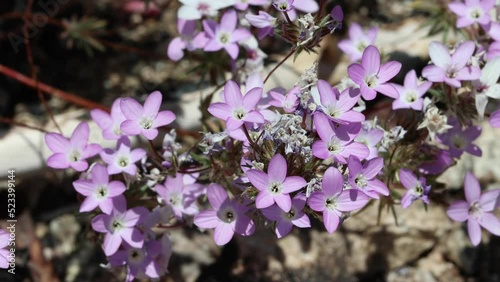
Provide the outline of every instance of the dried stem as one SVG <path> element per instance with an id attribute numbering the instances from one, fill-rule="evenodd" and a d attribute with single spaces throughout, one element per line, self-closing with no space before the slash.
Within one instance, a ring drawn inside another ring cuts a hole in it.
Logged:
<path id="1" fill-rule="evenodd" d="M 48 85 L 41 82 L 37 82 L 34 80 L 12 69 L 0 64 L 0 73 L 5 75 L 20 82 L 25 85 L 35 89 L 38 87 L 41 91 L 45 93 L 62 99 L 66 101 L 80 106 L 89 109 L 93 109 L 97 108 L 105 111 L 110 112 L 109 107 L 103 105 L 86 99 L 78 96 L 74 94 L 58 89 Z"/>
<path id="2" fill-rule="evenodd" d="M 266 77 L 264 81 L 264 85 L 270 77 L 283 63 L 295 53 L 296 49 L 293 49 L 274 67 Z"/>
<path id="3" fill-rule="evenodd" d="M 49 133 L 45 129 L 34 126 L 28 125 L 24 123 L 18 122 L 12 119 L 3 117 L 0 117 L 0 122 L 3 123 L 15 126 L 22 127 L 39 131 L 45 133 Z"/>

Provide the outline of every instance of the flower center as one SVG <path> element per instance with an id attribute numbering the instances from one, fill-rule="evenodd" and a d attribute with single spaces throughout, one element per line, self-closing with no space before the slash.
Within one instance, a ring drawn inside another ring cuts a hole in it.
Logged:
<path id="1" fill-rule="evenodd" d="M 336 198 L 332 197 L 331 198 L 327 198 L 325 201 L 325 206 L 330 210 L 335 210 L 336 208 Z"/>
<path id="2" fill-rule="evenodd" d="M 80 160 L 81 155 L 79 150 L 73 150 L 69 155 L 68 157 L 70 162 L 76 162 Z"/>
<path id="3" fill-rule="evenodd" d="M 122 132 L 119 125 L 115 125 L 117 126 L 114 126 L 113 133 L 116 135 L 121 135 L 122 133 Z"/>
<path id="4" fill-rule="evenodd" d="M 148 130 L 146 129 L 151 129 L 153 124 L 153 120 L 150 118 L 143 118 L 140 122 L 140 124 L 142 128 Z"/>
<path id="5" fill-rule="evenodd" d="M 413 189 L 413 193 L 415 196 L 419 196 L 419 197 L 423 195 L 424 191 L 424 189 L 420 183 L 418 183 Z"/>
<path id="6" fill-rule="evenodd" d="M 106 198 L 106 197 L 108 194 L 108 190 L 107 186 L 98 186 L 96 190 L 96 194 L 98 199 Z"/>
<path id="7" fill-rule="evenodd" d="M 364 41 L 359 41 L 355 46 L 358 51 L 362 52 L 366 49 L 367 45 Z"/>
<path id="8" fill-rule="evenodd" d="M 112 222 L 111 227 L 112 232 L 114 232 L 120 230 L 124 228 L 124 224 L 123 223 L 119 218 L 114 218 Z"/>
<path id="9" fill-rule="evenodd" d="M 367 181 L 366 177 L 362 174 L 358 174 L 357 176 L 356 174 L 355 180 L 354 180 L 357 186 L 361 188 L 365 188 L 367 185 L 368 184 Z"/>
<path id="10" fill-rule="evenodd" d="M 219 39 L 220 43 L 224 44 L 224 45 L 228 43 L 229 43 L 230 39 L 230 35 L 227 33 L 223 32 L 219 35 Z"/>
<path id="11" fill-rule="evenodd" d="M 328 115 L 329 113 L 330 117 L 334 118 L 338 118 L 340 116 L 341 112 L 341 110 L 333 108 L 330 108 L 328 111 Z"/>
<path id="12" fill-rule="evenodd" d="M 474 202 L 470 204 L 468 211 L 469 215 L 475 219 L 480 219 L 482 216 L 483 212 L 480 205 L 479 201 L 474 201 Z"/>
<path id="13" fill-rule="evenodd" d="M 457 68 L 453 65 L 454 66 L 450 66 L 447 71 L 447 76 L 450 78 L 455 78 L 457 76 L 458 72 Z"/>
<path id="14" fill-rule="evenodd" d="M 406 92 L 406 96 L 405 98 L 408 103 L 412 103 L 416 101 L 417 97 L 417 95 L 416 91 L 412 90 Z"/>
<path id="15" fill-rule="evenodd" d="M 233 209 L 232 209 L 229 207 L 225 209 L 220 211 L 219 210 L 218 216 L 221 221 L 228 223 L 230 223 L 236 220 L 236 214 Z"/>
<path id="16" fill-rule="evenodd" d="M 466 144 L 465 140 L 461 136 L 455 135 L 452 138 L 452 142 L 453 146 L 454 146 L 459 149 L 462 150 L 464 149 Z"/>
<path id="17" fill-rule="evenodd" d="M 244 118 L 246 113 L 245 113 L 244 109 L 240 108 L 235 110 L 234 109 L 233 115 L 236 119 L 240 120 Z"/>
<path id="18" fill-rule="evenodd" d="M 127 157 L 120 157 L 118 160 L 118 165 L 121 167 L 127 167 L 129 165 L 129 161 Z"/>
<path id="19" fill-rule="evenodd" d="M 142 250 L 138 249 L 130 249 L 128 253 L 128 262 L 132 264 L 138 264 L 142 262 L 144 258 L 144 254 Z"/>
<path id="20" fill-rule="evenodd" d="M 334 153 L 334 154 L 337 153 L 341 152 L 343 150 L 343 146 L 337 141 L 339 140 L 333 139 L 335 140 L 331 140 L 328 144 L 328 148 L 327 146 L 329 152 Z"/>
<path id="21" fill-rule="evenodd" d="M 292 8 L 290 7 L 289 6 L 289 5 L 287 1 L 274 1 L 274 3 L 273 3 L 277 10 L 278 9 L 280 11 L 284 12 L 289 10 Z"/>
<path id="22" fill-rule="evenodd" d="M 483 14 L 482 10 L 478 8 L 475 8 L 471 10 L 469 14 L 472 19 L 477 19 L 481 18 Z"/>
<path id="23" fill-rule="evenodd" d="M 286 212 L 286 216 L 288 219 L 292 219 L 294 218 L 296 214 L 293 208 L 287 213 Z"/>
<path id="24" fill-rule="evenodd" d="M 372 76 L 367 77 L 365 81 L 368 87 L 372 88 L 378 85 L 378 76 L 376 75 L 372 75 Z"/>
<path id="25" fill-rule="evenodd" d="M 181 198 L 179 194 L 175 193 L 174 193 L 170 195 L 169 202 L 174 206 L 178 205 L 181 201 Z"/>
<path id="26" fill-rule="evenodd" d="M 274 194 L 278 194 L 281 190 L 282 186 L 281 188 L 281 183 L 274 182 L 269 185 L 269 191 Z"/>

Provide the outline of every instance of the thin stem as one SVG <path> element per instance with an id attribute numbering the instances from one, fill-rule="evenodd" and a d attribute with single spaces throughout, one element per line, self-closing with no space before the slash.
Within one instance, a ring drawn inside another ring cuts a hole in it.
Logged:
<path id="1" fill-rule="evenodd" d="M 55 96 L 73 104 L 89 109 L 93 109 L 97 108 L 105 111 L 110 112 L 109 107 L 103 105 L 86 99 L 78 96 L 72 93 L 66 92 L 48 85 L 41 82 L 38 82 L 10 68 L 0 64 L 0 73 L 17 81 L 25 85 L 35 89 L 38 87 L 41 91 L 52 96 Z"/>
<path id="2" fill-rule="evenodd" d="M 2 123 L 9 124 L 15 126 L 22 127 L 39 131 L 45 133 L 49 133 L 48 131 L 42 128 L 34 126 L 29 125 L 24 123 L 18 122 L 12 119 L 3 117 L 0 117 L 0 122 Z"/>
<path id="3" fill-rule="evenodd" d="M 270 77 L 283 63 L 295 53 L 296 49 L 293 49 L 274 67 L 266 77 L 264 80 L 264 85 Z"/>
<path id="4" fill-rule="evenodd" d="M 291 20 L 287 12 L 285 11 L 282 13 L 284 14 L 286 19 L 288 23 L 295 26 L 295 24 Z"/>
<path id="5" fill-rule="evenodd" d="M 152 141 L 153 140 L 148 140 L 148 142 L 150 150 L 154 157 L 155 158 L 160 161 L 164 161 L 164 158 L 155 150 L 154 145 Z"/>

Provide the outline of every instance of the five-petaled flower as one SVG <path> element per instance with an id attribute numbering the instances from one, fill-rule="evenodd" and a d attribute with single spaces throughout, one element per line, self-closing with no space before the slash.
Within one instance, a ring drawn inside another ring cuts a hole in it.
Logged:
<path id="1" fill-rule="evenodd" d="M 360 86 L 361 95 L 366 100 L 373 100 L 376 96 L 377 92 L 381 93 L 392 98 L 399 98 L 399 93 L 392 85 L 387 82 L 399 73 L 402 66 L 398 61 L 390 61 L 381 65 L 380 60 L 380 53 L 376 47 L 370 44 L 363 52 L 361 64 L 357 63 L 351 64 L 348 68 L 348 72 L 349 76 L 356 84 Z"/>
<path id="2" fill-rule="evenodd" d="M 296 191 L 305 186 L 307 183 L 304 178 L 297 176 L 287 176 L 287 163 L 285 158 L 281 155 L 277 153 L 270 161 L 268 167 L 268 173 L 254 169 L 247 170 L 246 174 L 251 183 L 260 191 L 256 198 L 255 204 L 258 209 L 266 208 L 275 203 L 285 212 L 289 212 L 292 206 L 292 202 L 289 193 Z"/>
<path id="3" fill-rule="evenodd" d="M 262 114 L 257 111 L 253 110 L 261 98 L 262 96 L 262 88 L 254 88 L 248 91 L 244 97 L 243 97 L 239 86 L 233 81 L 228 81 L 224 88 L 223 94 L 224 102 L 220 102 L 214 103 L 209 106 L 208 111 L 214 116 L 225 121 L 227 130 L 231 131 L 239 128 L 246 122 L 263 123 L 264 121 Z"/>
<path id="4" fill-rule="evenodd" d="M 444 82 L 453 87 L 458 88 L 462 86 L 460 81 L 467 80 L 475 80 L 480 78 L 481 72 L 479 67 L 467 64 L 473 54 L 475 49 L 475 45 L 473 41 L 465 41 L 456 48 L 451 56 L 448 48 L 439 42 L 434 41 L 429 44 L 429 54 L 434 65 L 429 65 L 424 68 L 422 72 L 422 76 L 433 82 Z"/>
<path id="5" fill-rule="evenodd" d="M 370 45 L 374 44 L 378 33 L 378 29 L 374 27 L 369 29 L 365 34 L 362 28 L 358 23 L 353 22 L 350 26 L 348 31 L 349 39 L 344 39 L 339 42 L 338 47 L 345 53 L 349 56 L 350 62 L 355 62 L 361 59 L 364 50 Z"/>
<path id="6" fill-rule="evenodd" d="M 430 185 L 426 185 L 426 179 L 423 177 L 417 178 L 410 170 L 406 169 L 400 169 L 398 175 L 399 175 L 399 179 L 401 183 L 408 191 L 402 196 L 401 201 L 401 205 L 403 209 L 407 208 L 415 201 L 419 199 L 423 201 L 424 203 L 429 204 L 429 200 L 428 195 L 430 191 L 431 187 Z"/>
<path id="7" fill-rule="evenodd" d="M 276 227 L 275 232 L 278 238 L 281 238 L 285 236 L 291 231 L 293 226 L 296 226 L 300 228 L 306 228 L 311 227 L 309 217 L 302 211 L 306 203 L 306 198 L 304 194 L 298 193 L 292 200 L 292 206 L 289 212 L 286 212 L 282 209 L 276 205 L 271 206 L 261 210 L 265 217 L 271 220 L 276 221 Z"/>
<path id="8" fill-rule="evenodd" d="M 175 120 L 175 114 L 170 111 L 159 111 L 162 100 L 162 94 L 158 91 L 153 91 L 147 98 L 143 106 L 134 99 L 132 98 L 123 98 L 120 103 L 120 105 L 122 112 L 127 119 L 123 121 L 120 127 L 122 131 L 130 135 L 137 135 L 141 134 L 149 140 L 153 140 L 158 134 L 158 128 L 169 124 Z"/>
<path id="9" fill-rule="evenodd" d="M 231 10 L 223 14 L 220 24 L 218 24 L 212 20 L 207 20 L 203 21 L 203 25 L 205 36 L 209 39 L 204 48 L 204 51 L 209 52 L 213 52 L 225 49 L 226 51 L 233 60 L 237 58 L 239 53 L 239 47 L 238 42 L 251 37 L 251 33 L 245 28 L 237 28 L 238 17 L 235 10 Z"/>
<path id="10" fill-rule="evenodd" d="M 449 206 L 447 213 L 449 217 L 455 221 L 462 222 L 467 221 L 468 233 L 472 243 L 475 246 L 479 245 L 481 238 L 481 226 L 494 235 L 500 236 L 500 221 L 492 212 L 498 205 L 500 201 L 500 189 L 489 190 L 481 195 L 480 185 L 473 173 L 467 172 L 464 183 L 465 197 L 467 201 L 458 201 Z"/>
<path id="11" fill-rule="evenodd" d="M 412 70 L 406 74 L 403 86 L 396 84 L 391 84 L 395 87 L 399 94 L 399 96 L 393 103 L 392 108 L 397 109 L 410 108 L 417 111 L 422 111 L 424 103 L 422 98 L 432 85 L 432 82 L 427 81 L 425 82 L 419 83 L 415 70 Z"/>
<path id="12" fill-rule="evenodd" d="M 347 163 L 349 170 L 349 183 L 353 188 L 357 188 L 368 196 L 372 198 L 378 199 L 380 194 L 387 196 L 389 195 L 389 189 L 383 182 L 376 178 L 384 166 L 384 162 L 383 158 L 379 157 L 374 158 L 362 164 L 358 157 L 354 155 L 350 155 Z"/>
<path id="13" fill-rule="evenodd" d="M 334 122 L 344 124 L 352 122 L 361 122 L 365 120 L 364 114 L 353 110 L 354 105 L 358 102 L 360 96 L 359 89 L 349 87 L 340 93 L 337 88 L 332 88 L 330 84 L 323 80 L 318 80 L 318 90 L 320 97 L 322 111 Z"/>
<path id="14" fill-rule="evenodd" d="M 127 137 L 123 137 L 118 140 L 117 145 L 117 150 L 107 149 L 102 150 L 100 154 L 101 158 L 108 164 L 107 169 L 110 175 L 119 173 L 124 172 L 130 175 L 135 175 L 137 171 L 137 166 L 134 164 L 141 159 L 146 155 L 146 151 L 142 148 L 138 148 L 131 150 L 131 145 L 130 141 Z"/>
<path id="15" fill-rule="evenodd" d="M 321 191 L 316 191 L 312 193 L 308 201 L 308 204 L 312 210 L 324 213 L 323 215 L 324 226 L 329 233 L 333 233 L 337 228 L 340 222 L 343 212 L 350 212 L 361 208 L 367 204 L 370 198 L 356 189 L 343 190 L 344 184 L 344 180 L 342 175 L 335 167 L 330 167 L 325 171 L 321 185 Z"/>
<path id="16" fill-rule="evenodd" d="M 144 242 L 143 236 L 136 226 L 141 223 L 147 216 L 149 212 L 145 207 L 137 207 L 127 210 L 125 201 L 116 201 L 110 214 L 100 214 L 93 218 L 92 223 L 92 228 L 96 231 L 105 234 L 103 249 L 106 256 L 110 256 L 116 253 L 123 241 L 127 242 L 131 247 L 140 248 L 143 246 Z"/>
<path id="17" fill-rule="evenodd" d="M 245 236 L 251 235 L 255 230 L 255 223 L 245 214 L 249 208 L 244 205 L 239 203 L 235 200 L 231 200 L 225 190 L 218 184 L 210 184 L 207 189 L 207 194 L 208 200 L 212 208 L 201 212 L 194 217 L 194 224 L 201 228 L 215 228 L 214 233 L 214 240 L 217 245 L 225 245 L 230 241 L 235 233 Z"/>
<path id="18" fill-rule="evenodd" d="M 490 23 L 491 19 L 489 14 L 495 5 L 495 0 L 465 0 L 465 3 L 459 2 L 452 2 L 448 4 L 448 8 L 459 17 L 458 18 L 456 25 L 457 28 L 463 28 L 471 25 L 475 23 L 478 23 L 482 25 L 486 25 Z"/>
<path id="19" fill-rule="evenodd" d="M 57 133 L 47 133 L 45 136 L 45 142 L 49 148 L 54 153 L 47 159 L 47 166 L 58 169 L 63 169 L 71 167 L 77 171 L 84 171 L 89 167 L 86 159 L 98 154 L 102 149 L 100 145 L 96 144 L 87 144 L 90 130 L 88 123 L 82 121 L 76 128 L 70 138 L 68 139 Z"/>
<path id="20" fill-rule="evenodd" d="M 109 181 L 109 175 L 106 167 L 101 164 L 97 164 L 91 168 L 91 180 L 82 179 L 74 181 L 73 184 L 75 190 L 86 197 L 82 203 L 80 208 L 80 212 L 88 212 L 93 210 L 98 206 L 105 214 L 110 214 L 113 208 L 114 202 L 113 200 L 117 197 L 123 197 L 122 195 L 126 188 L 122 182 L 118 181 Z"/>

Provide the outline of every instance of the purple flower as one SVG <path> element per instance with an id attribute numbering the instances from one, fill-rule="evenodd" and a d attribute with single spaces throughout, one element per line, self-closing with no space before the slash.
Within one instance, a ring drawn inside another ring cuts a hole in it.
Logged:
<path id="1" fill-rule="evenodd" d="M 500 77 L 500 57 L 496 57 L 493 59 L 488 61 L 484 66 L 481 71 L 481 76 L 478 80 L 472 81 L 473 91 L 475 98 L 475 103 L 479 118 L 483 120 L 486 106 L 488 102 L 488 98 L 500 99 L 500 86 L 497 82 Z"/>
<path id="2" fill-rule="evenodd" d="M 158 90 L 149 95 L 144 104 L 144 107 L 133 98 L 123 98 L 120 103 L 121 110 L 127 119 L 121 125 L 121 130 L 130 135 L 136 135 L 141 134 L 151 141 L 159 134 L 157 128 L 167 125 L 174 121 L 176 117 L 174 113 L 170 111 L 163 111 L 159 112 L 162 100 L 162 95 Z"/>
<path id="3" fill-rule="evenodd" d="M 472 80 L 479 79 L 481 74 L 479 67 L 466 65 L 468 61 L 474 53 L 475 45 L 473 41 L 465 41 L 458 46 L 452 55 L 450 55 L 448 48 L 439 42 L 434 41 L 429 44 L 429 54 L 434 64 L 425 67 L 422 72 L 422 75 L 430 81 L 435 82 L 444 82 L 449 85 L 458 88 L 462 86 L 460 81 L 467 80 Z"/>
<path id="4" fill-rule="evenodd" d="M 358 193 L 357 189 L 343 190 L 344 181 L 342 175 L 335 167 L 330 167 L 325 171 L 321 185 L 321 191 L 316 191 L 312 193 L 308 201 L 308 205 L 315 211 L 322 212 L 323 216 L 324 226 L 329 233 L 333 233 L 337 228 L 340 223 L 340 219 L 343 212 L 350 212 L 361 208 L 367 204 L 370 198 L 363 193 Z"/>
<path id="5" fill-rule="evenodd" d="M 478 146 L 471 143 L 478 138 L 481 133 L 481 126 L 470 126 L 464 130 L 463 130 L 461 125 L 457 119 L 451 119 L 450 117 L 448 124 L 452 126 L 446 133 L 439 136 L 442 143 L 448 146 L 450 153 L 452 158 L 458 158 L 462 155 L 464 151 L 472 155 L 477 156 L 481 156 L 482 152 Z"/>
<path id="6" fill-rule="evenodd" d="M 330 84 L 323 80 L 318 80 L 318 90 L 320 97 L 322 111 L 334 122 L 344 124 L 352 122 L 361 122 L 365 120 L 365 116 L 361 113 L 353 110 L 352 109 L 358 101 L 360 96 L 359 89 L 349 88 L 346 89 L 340 94 L 337 88 L 332 88 Z"/>
<path id="7" fill-rule="evenodd" d="M 104 111 L 99 109 L 95 109 L 90 112 L 91 116 L 94 121 L 102 130 L 102 135 L 104 139 L 112 140 L 116 140 L 120 138 L 123 134 L 120 128 L 121 123 L 126 120 L 126 118 L 121 111 L 120 104 L 121 98 L 118 98 L 113 102 L 110 114 Z"/>
<path id="8" fill-rule="evenodd" d="M 479 183 L 475 176 L 468 171 L 465 177 L 464 189 L 466 201 L 458 201 L 449 206 L 447 213 L 450 218 L 455 221 L 462 222 L 467 220 L 468 232 L 470 238 L 473 245 L 476 246 L 481 242 L 481 226 L 494 235 L 500 236 L 500 221 L 491 212 L 498 206 L 500 199 L 500 189 L 496 189 L 486 192 L 481 195 L 481 191 Z"/>
<path id="9" fill-rule="evenodd" d="M 332 22 L 329 24 L 328 25 L 330 32 L 331 33 L 338 29 L 342 28 L 342 22 L 344 18 L 344 14 L 342 9 L 340 5 L 337 5 L 331 10 L 330 15 L 331 19 L 332 17 Z"/>
<path id="10" fill-rule="evenodd" d="M 116 201 L 113 209 L 110 214 L 100 214 L 93 218 L 92 223 L 92 228 L 96 231 L 102 233 L 106 233 L 104 238 L 103 249 L 106 256 L 112 256 L 118 249 L 124 240 L 126 242 L 132 247 L 137 248 L 141 248 L 144 242 L 142 233 L 135 227 L 139 224 L 148 216 L 148 210 L 143 207 L 138 207 L 127 210 L 125 201 Z"/>
<path id="11" fill-rule="evenodd" d="M 291 20 L 295 20 L 297 16 L 296 10 L 298 10 L 307 13 L 316 13 L 319 9 L 318 3 L 314 0 L 273 0 L 273 6 L 279 11 L 284 13 L 286 12 Z"/>
<path id="12" fill-rule="evenodd" d="M 471 25 L 475 23 L 478 23 L 482 25 L 486 25 L 490 23 L 491 19 L 489 13 L 494 8 L 495 4 L 495 0 L 465 0 L 465 3 L 457 2 L 453 2 L 448 4 L 448 8 L 459 17 L 456 24 L 457 28 L 463 28 Z"/>
<path id="13" fill-rule="evenodd" d="M 166 204 L 172 207 L 177 218 L 182 219 L 183 214 L 192 215 L 198 213 L 198 208 L 196 204 L 196 199 L 203 191 L 204 187 L 200 184 L 191 183 L 189 184 L 184 181 L 185 175 L 181 174 L 177 174 L 176 177 L 167 176 L 164 185 L 159 184 L 155 185 L 154 189 L 160 196 Z M 186 175 L 186 177 L 190 177 L 190 175 Z"/>
<path id="14" fill-rule="evenodd" d="M 419 171 L 424 174 L 428 174 L 433 175 L 441 174 L 443 172 L 449 167 L 455 163 L 454 159 L 451 156 L 450 152 L 447 150 L 440 150 L 436 155 L 434 160 L 424 163 L 421 167 L 420 165 Z"/>
<path id="15" fill-rule="evenodd" d="M 209 40 L 205 46 L 203 51 L 209 52 L 213 52 L 225 49 L 233 60 L 237 58 L 239 53 L 239 47 L 238 42 L 251 37 L 251 33 L 246 28 L 236 28 L 238 20 L 236 10 L 230 10 L 223 14 L 220 24 L 218 24 L 212 20 L 207 20 L 203 21 L 203 26 L 205 35 Z"/>
<path id="16" fill-rule="evenodd" d="M 204 16 L 216 16 L 219 10 L 230 6 L 235 4 L 235 0 L 219 0 L 215 1 L 205 0 L 178 0 L 184 5 L 179 8 L 178 13 L 178 18 L 186 20 L 195 20 L 200 19 Z"/>
<path id="17" fill-rule="evenodd" d="M 349 39 L 344 39 L 339 42 L 338 47 L 345 53 L 349 56 L 350 62 L 355 62 L 362 58 L 363 51 L 370 45 L 374 44 L 378 32 L 378 28 L 371 28 L 365 33 L 362 28 L 359 24 L 354 22 L 349 28 Z"/>
<path id="18" fill-rule="evenodd" d="M 200 42 L 200 37 L 197 37 L 196 26 L 197 22 L 180 19 L 177 22 L 177 26 L 178 32 L 180 36 L 173 39 L 168 45 L 167 54 L 170 59 L 174 61 L 178 61 L 184 57 L 184 50 L 193 51 L 199 48 L 203 48 L 203 47 L 206 42 Z"/>
<path id="19" fill-rule="evenodd" d="M 314 142 L 312 146 L 312 152 L 315 157 L 322 159 L 328 159 L 332 158 L 337 162 L 344 164 L 347 163 L 346 160 L 351 155 L 355 155 L 362 159 L 366 158 L 369 154 L 369 149 L 364 144 L 357 142 L 353 142 L 349 135 L 351 134 L 346 130 L 350 127 L 343 128 L 339 127 L 335 130 L 328 117 L 324 114 L 319 112 L 314 115 L 314 119 L 313 121 L 320 139 Z M 351 123 L 354 125 L 357 123 Z"/>
<path id="20" fill-rule="evenodd" d="M 168 267 L 171 255 L 172 255 L 172 247 L 170 239 L 166 232 L 164 233 L 160 241 L 151 241 L 155 244 L 151 244 L 149 255 L 152 257 L 152 263 L 146 266 L 146 273 L 149 277 L 154 278 L 153 275 L 157 277 L 163 276 L 166 273 L 168 273 Z"/>
<path id="21" fill-rule="evenodd" d="M 410 108 L 417 111 L 422 111 L 423 107 L 423 96 L 429 89 L 432 85 L 432 82 L 427 81 L 419 84 L 417 76 L 415 70 L 412 70 L 406 74 L 404 82 L 404 86 L 396 84 L 392 84 L 399 94 L 399 97 L 393 103 L 393 109 L 397 109 Z"/>
<path id="22" fill-rule="evenodd" d="M 261 210 L 265 217 L 271 220 L 276 221 L 276 227 L 275 232 L 278 238 L 281 238 L 287 235 L 292 229 L 294 225 L 300 228 L 306 228 L 311 227 L 309 217 L 302 211 L 304 207 L 306 202 L 306 198 L 304 194 L 297 194 L 292 200 L 292 206 L 289 212 L 284 212 L 281 208 L 276 205 L 271 206 Z"/>
<path id="23" fill-rule="evenodd" d="M 6 231 L 2 229 L 0 229 L 0 267 L 1 269 L 5 269 L 9 268 L 9 261 L 10 251 L 5 248 L 9 245 L 10 239 L 10 234 Z"/>
<path id="24" fill-rule="evenodd" d="M 363 51 L 362 64 L 356 63 L 351 64 L 348 68 L 348 73 L 353 82 L 360 86 L 361 94 L 365 100 L 372 100 L 376 97 L 376 93 L 379 92 L 392 98 L 398 98 L 399 94 L 395 88 L 387 82 L 399 73 L 402 66 L 400 62 L 392 61 L 380 65 L 380 54 L 376 46 L 370 45 Z"/>
<path id="25" fill-rule="evenodd" d="M 401 205 L 403 209 L 407 208 L 415 201 L 419 199 L 423 201 L 424 203 L 429 204 L 429 200 L 428 195 L 430 191 L 431 187 L 430 185 L 426 185 L 426 179 L 423 177 L 417 178 L 410 170 L 406 169 L 399 169 L 399 179 L 402 184 L 407 190 L 401 199 Z"/>
<path id="26" fill-rule="evenodd" d="M 80 212 L 88 212 L 93 210 L 98 206 L 105 214 L 110 214 L 114 204 L 113 199 L 122 195 L 126 189 L 125 185 L 119 181 L 113 181 L 109 182 L 109 175 L 105 166 L 97 164 L 91 169 L 91 180 L 87 180 L 83 179 L 74 181 L 73 185 L 77 192 L 85 196 L 86 196 L 80 208 Z"/>
<path id="27" fill-rule="evenodd" d="M 54 153 L 47 159 L 47 166 L 58 169 L 65 169 L 70 167 L 78 171 L 84 171 L 88 168 L 88 164 L 85 160 L 99 153 L 102 149 L 100 145 L 96 144 L 87 144 L 89 137 L 90 128 L 86 122 L 81 122 L 76 128 L 69 140 L 60 134 L 56 133 L 49 133 L 45 135 L 45 142 L 49 148 Z"/>
<path id="28" fill-rule="evenodd" d="M 261 39 L 268 35 L 271 36 L 274 34 L 274 29 L 278 24 L 277 18 L 273 17 L 267 13 L 263 11 L 259 11 L 259 15 L 248 14 L 244 16 L 252 26 L 259 28 L 258 38 Z"/>
<path id="29" fill-rule="evenodd" d="M 137 166 L 134 164 L 141 159 L 146 155 L 146 150 L 139 148 L 131 150 L 131 145 L 129 140 L 127 137 L 123 137 L 118 140 L 117 145 L 117 150 L 115 151 L 111 149 L 104 149 L 100 154 L 101 158 L 108 164 L 107 170 L 110 175 L 116 174 L 124 172 L 130 175 L 135 175 L 137 171 Z"/>
<path id="30" fill-rule="evenodd" d="M 159 251 L 159 245 L 157 241 L 148 241 L 144 246 L 140 247 L 133 247 L 125 242 L 123 244 L 124 248 L 118 251 L 108 258 L 110 265 L 115 267 L 125 265 L 127 266 L 127 275 L 125 281 L 131 282 L 137 277 L 142 277 L 147 276 L 151 278 L 158 278 L 159 276 L 155 268 L 151 267 L 151 265 L 153 262 L 152 254 Z"/>
<path id="31" fill-rule="evenodd" d="M 348 160 L 349 176 L 349 183 L 353 188 L 357 188 L 368 196 L 372 198 L 378 199 L 380 194 L 387 196 L 389 195 L 389 190 L 385 184 L 375 177 L 380 173 L 384 165 L 384 160 L 380 157 L 374 158 L 366 162 L 362 165 L 358 157 L 351 155 Z"/>
<path id="32" fill-rule="evenodd" d="M 499 128 L 500 128 L 500 110 L 496 110 L 490 117 L 489 122 L 490 123 L 492 127 Z"/>
<path id="33" fill-rule="evenodd" d="M 377 144 L 381 141 L 384 136 L 384 131 L 380 129 L 368 125 L 369 120 L 368 122 L 364 122 L 361 130 L 354 140 L 367 146 L 369 150 L 369 155 L 365 158 L 368 160 L 373 158 L 378 157 L 378 153 Z"/>
<path id="34" fill-rule="evenodd" d="M 257 196 L 255 203 L 257 208 L 260 209 L 266 208 L 275 203 L 283 210 L 286 212 L 290 211 L 292 204 L 289 193 L 296 191 L 305 186 L 307 183 L 301 176 L 291 176 L 287 177 L 287 164 L 285 159 L 281 154 L 276 155 L 270 160 L 267 174 L 262 171 L 254 169 L 247 170 L 246 174 L 250 182 L 260 191 Z"/>
<path id="35" fill-rule="evenodd" d="M 227 129 L 231 131 L 241 127 L 246 122 L 264 123 L 264 117 L 257 111 L 253 110 L 262 96 L 262 88 L 254 88 L 247 92 L 245 96 L 243 97 L 239 87 L 234 81 L 228 81 L 224 88 L 224 102 L 220 102 L 214 103 L 209 106 L 208 111 L 214 116 L 225 121 Z"/>
<path id="36" fill-rule="evenodd" d="M 272 106 L 278 107 L 283 109 L 286 113 L 293 113 L 296 109 L 299 104 L 299 100 L 297 95 L 300 94 L 300 86 L 296 86 L 290 90 L 286 95 L 284 95 L 275 90 L 270 90 L 269 95 L 275 100 L 272 100 L 268 103 Z"/>
<path id="37" fill-rule="evenodd" d="M 215 228 L 214 233 L 214 240 L 217 245 L 224 245 L 228 243 L 235 233 L 245 236 L 251 235 L 255 230 L 254 222 L 244 213 L 248 210 L 248 207 L 230 199 L 226 191 L 219 184 L 210 184 L 207 189 L 207 196 L 212 208 L 201 212 L 194 217 L 194 224 L 201 228 Z"/>

